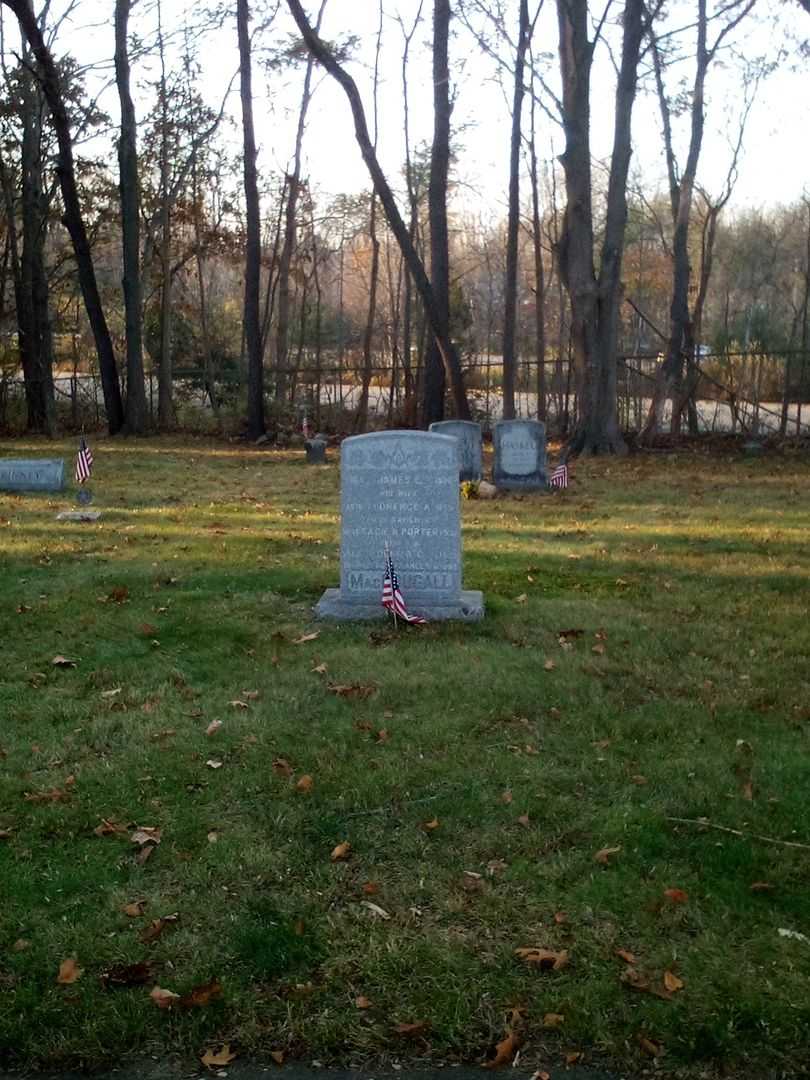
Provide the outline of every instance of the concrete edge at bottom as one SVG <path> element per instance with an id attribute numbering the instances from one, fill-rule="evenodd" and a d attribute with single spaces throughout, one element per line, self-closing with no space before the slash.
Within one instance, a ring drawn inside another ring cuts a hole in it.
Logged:
<path id="1" fill-rule="evenodd" d="M 380 604 L 350 602 L 342 599 L 339 587 L 326 590 L 313 609 L 317 618 L 335 621 L 362 621 L 379 620 L 390 617 Z M 461 590 L 459 602 L 450 604 L 413 604 L 413 613 L 421 616 L 428 621 L 438 621 L 453 620 L 467 622 L 474 622 L 483 619 L 485 612 L 483 592 L 475 590 Z"/>

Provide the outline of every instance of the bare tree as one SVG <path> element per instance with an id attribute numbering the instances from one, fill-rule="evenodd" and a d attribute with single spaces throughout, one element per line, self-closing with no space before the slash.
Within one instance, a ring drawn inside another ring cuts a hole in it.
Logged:
<path id="1" fill-rule="evenodd" d="M 123 408 L 114 351 L 98 288 L 89 240 L 81 209 L 76 182 L 70 123 L 66 109 L 59 72 L 28 0 L 1 0 L 17 18 L 22 32 L 36 59 L 59 149 L 57 170 L 64 206 L 64 223 L 72 241 L 84 303 L 95 340 L 109 432 L 115 435 L 123 426 Z"/>
<path id="2" fill-rule="evenodd" d="M 351 106 L 354 121 L 356 138 L 391 229 L 400 247 L 422 301 L 427 319 L 439 347 L 453 395 L 455 411 L 459 418 L 469 419 L 470 415 L 458 354 L 444 327 L 439 307 L 429 279 L 400 213 L 390 187 L 382 171 L 371 141 L 364 109 L 355 82 L 336 59 L 332 52 L 313 30 L 299 0 L 287 0 L 288 6 L 308 47 L 316 58 L 344 90 Z"/>
<path id="3" fill-rule="evenodd" d="M 240 95 L 241 99 L 244 155 L 244 184 L 247 226 L 245 264 L 244 327 L 248 367 L 247 436 L 257 440 L 265 431 L 262 351 L 259 299 L 261 264 L 261 224 L 256 162 L 257 154 L 254 129 L 251 70 L 251 46 L 249 30 L 249 0 L 237 0 L 236 12 L 240 61 Z"/>
<path id="4" fill-rule="evenodd" d="M 123 290 L 125 313 L 127 368 L 127 387 L 125 409 L 125 428 L 129 434 L 143 434 L 147 425 L 147 406 L 144 382 L 143 362 L 142 295 L 140 264 L 140 188 L 137 147 L 137 125 L 130 87 L 130 68 L 127 38 L 129 17 L 134 0 L 115 0 L 115 71 L 121 109 L 121 122 L 118 149 L 120 184 L 120 203 L 123 253 Z"/>

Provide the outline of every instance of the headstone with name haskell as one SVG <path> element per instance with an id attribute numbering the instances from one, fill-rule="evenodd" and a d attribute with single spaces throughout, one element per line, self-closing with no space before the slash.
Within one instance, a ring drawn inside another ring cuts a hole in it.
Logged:
<path id="1" fill-rule="evenodd" d="M 546 446 L 545 425 L 539 421 L 529 420 L 505 420 L 497 423 L 493 429 L 494 457 L 493 480 L 498 489 L 522 491 L 531 490 L 547 490 L 546 465 Z"/>
<path id="2" fill-rule="evenodd" d="M 341 587 L 327 590 L 315 608 L 317 616 L 335 620 L 352 620 L 388 617 L 381 604 L 386 544 L 390 550 L 408 612 L 430 620 L 451 619 L 471 621 L 483 618 L 484 606 L 482 592 L 461 590 L 461 545 L 458 440 L 452 437 L 428 432 L 390 431 L 346 438 L 341 447 Z"/>
<path id="3" fill-rule="evenodd" d="M 482 474 L 482 436 L 480 424 L 470 421 L 454 420 L 431 423 L 429 430 L 436 433 L 454 437 L 458 439 L 460 454 L 460 481 L 480 481 Z"/>
<path id="4" fill-rule="evenodd" d="M 52 492 L 64 490 L 64 459 L 0 459 L 0 491 L 39 491 Z"/>

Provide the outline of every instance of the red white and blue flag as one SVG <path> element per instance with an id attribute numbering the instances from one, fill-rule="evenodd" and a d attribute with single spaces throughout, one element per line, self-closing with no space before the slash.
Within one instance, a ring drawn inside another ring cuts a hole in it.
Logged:
<path id="1" fill-rule="evenodd" d="M 386 559 L 381 601 L 382 605 L 396 617 L 402 618 L 405 622 L 413 624 L 423 624 L 426 620 L 418 616 L 409 614 L 406 608 L 400 589 L 390 550 L 386 547 Z"/>
<path id="2" fill-rule="evenodd" d="M 549 479 L 550 486 L 565 489 L 568 487 L 568 468 L 566 464 L 562 463 L 554 468 Z"/>
<path id="3" fill-rule="evenodd" d="M 75 480 L 77 484 L 83 485 L 90 478 L 93 462 L 93 455 L 83 435 L 82 435 L 75 463 Z"/>

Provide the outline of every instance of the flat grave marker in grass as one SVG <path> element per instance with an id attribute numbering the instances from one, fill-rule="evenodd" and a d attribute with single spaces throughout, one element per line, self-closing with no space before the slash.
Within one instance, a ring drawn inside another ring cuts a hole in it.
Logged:
<path id="1" fill-rule="evenodd" d="M 356 436 L 344 441 L 341 450 L 341 588 L 327 590 L 315 609 L 320 617 L 334 619 L 363 619 L 383 617 L 381 597 L 386 545 L 390 550 L 409 610 L 428 619 L 479 620 L 483 614 L 483 594 L 461 589 L 461 547 L 458 440 L 449 436 L 427 432 L 395 431 Z"/>
<path id="2" fill-rule="evenodd" d="M 493 480 L 498 489 L 511 490 L 547 490 L 546 468 L 546 440 L 545 425 L 539 421 L 527 420 L 505 420 L 496 424 L 493 431 L 494 455 Z"/>
<path id="3" fill-rule="evenodd" d="M 0 459 L 0 491 L 61 491 L 64 487 L 64 459 Z"/>

